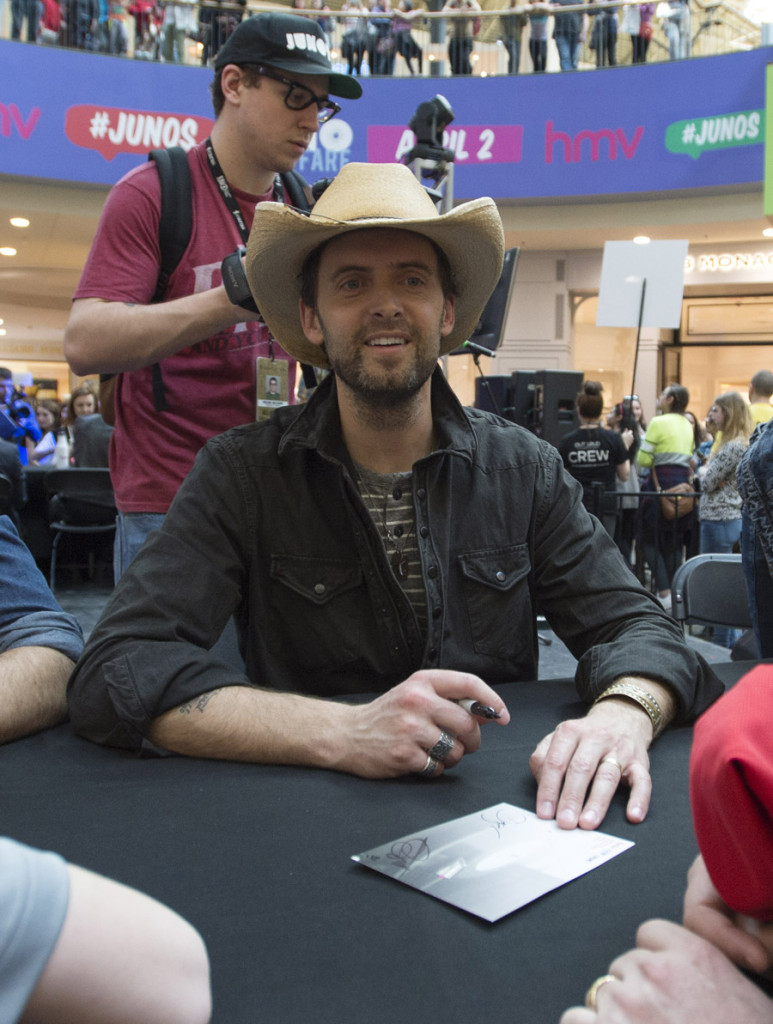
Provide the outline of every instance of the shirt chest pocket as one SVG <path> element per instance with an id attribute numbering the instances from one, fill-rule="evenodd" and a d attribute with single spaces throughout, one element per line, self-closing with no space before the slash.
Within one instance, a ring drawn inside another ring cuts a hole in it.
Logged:
<path id="1" fill-rule="evenodd" d="M 342 670 L 362 657 L 362 610 L 367 604 L 362 568 L 358 561 L 317 558 L 283 554 L 273 556 L 270 565 L 271 587 L 266 606 L 270 635 L 288 638 L 288 643 L 283 646 L 283 659 L 295 670 L 306 670 L 321 664 Z"/>
<path id="2" fill-rule="evenodd" d="M 462 579 L 462 587 L 473 647 L 476 652 L 504 660 L 510 660 L 518 649 L 525 644 L 530 646 L 533 627 L 533 613 L 528 579 L 531 568 L 528 547 L 525 543 L 502 548 L 465 553 L 458 558 Z"/>
<path id="3" fill-rule="evenodd" d="M 271 561 L 271 575 L 272 579 L 302 598 L 316 605 L 324 606 L 362 584 L 362 570 L 359 563 L 332 559 L 321 559 L 287 555 L 274 555 Z"/>

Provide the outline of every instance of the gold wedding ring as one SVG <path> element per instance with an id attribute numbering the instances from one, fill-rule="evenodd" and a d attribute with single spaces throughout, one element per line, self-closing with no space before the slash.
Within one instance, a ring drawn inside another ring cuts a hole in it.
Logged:
<path id="1" fill-rule="evenodd" d="M 622 765 L 615 757 L 610 755 L 604 758 L 601 762 L 601 764 L 607 764 L 607 763 L 615 765 L 618 769 L 622 777 L 624 773 L 624 769 Z"/>
<path id="2" fill-rule="evenodd" d="M 585 1004 L 587 1008 L 595 1012 L 597 1009 L 597 999 L 598 993 L 603 986 L 608 983 L 619 979 L 610 974 L 605 974 L 596 979 L 592 984 L 588 990 L 585 997 Z"/>

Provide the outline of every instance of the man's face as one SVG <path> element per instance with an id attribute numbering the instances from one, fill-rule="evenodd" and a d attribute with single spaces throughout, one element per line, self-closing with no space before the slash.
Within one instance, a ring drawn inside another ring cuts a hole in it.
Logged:
<path id="1" fill-rule="evenodd" d="M 450 333 L 454 324 L 454 297 L 443 295 L 435 250 L 424 237 L 400 229 L 367 229 L 346 234 L 328 243 L 320 257 L 316 311 L 301 303 L 301 315 L 304 332 L 313 344 L 324 344 L 328 359 L 339 381 L 352 392 L 376 406 L 394 407 L 417 393 L 430 377 L 438 360 L 441 339 Z"/>
<path id="2" fill-rule="evenodd" d="M 319 126 L 317 108 L 314 103 L 301 110 L 290 110 L 284 102 L 289 88 L 282 83 L 267 77 L 259 76 L 253 86 L 247 85 L 241 69 L 235 68 L 241 77 L 241 86 L 238 93 L 239 101 L 235 113 L 240 141 L 250 160 L 260 169 L 272 173 L 285 173 L 291 170 L 304 154 Z M 280 75 L 309 89 L 319 98 L 327 97 L 327 78 L 323 76 L 309 76 L 277 71 Z"/>
<path id="3" fill-rule="evenodd" d="M 668 387 L 661 392 L 657 402 L 658 408 L 662 413 L 666 413 L 670 411 L 673 400 Z"/>
<path id="4" fill-rule="evenodd" d="M 0 380 L 0 404 L 10 405 L 13 394 L 14 386 L 12 378 L 4 378 Z"/>

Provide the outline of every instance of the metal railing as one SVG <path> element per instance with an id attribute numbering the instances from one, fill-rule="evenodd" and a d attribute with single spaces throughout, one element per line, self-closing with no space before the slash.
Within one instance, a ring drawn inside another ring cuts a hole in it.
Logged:
<path id="1" fill-rule="evenodd" d="M 614 10 L 620 23 L 624 8 L 640 5 L 642 1 L 580 4 L 558 8 L 546 2 L 503 8 L 500 0 L 493 0 L 479 12 L 427 10 L 410 22 L 411 37 L 422 53 L 421 71 L 415 61 L 411 70 L 400 47 L 392 48 L 391 60 L 379 59 L 379 40 L 390 35 L 397 12 L 361 12 L 342 8 L 344 0 L 332 0 L 329 10 L 293 9 L 293 13 L 322 20 L 330 43 L 333 62 L 347 71 L 347 42 L 357 25 L 364 25 L 364 53 L 360 74 L 368 76 L 379 70 L 395 77 L 416 74 L 442 76 L 450 73 L 446 41 L 454 21 L 466 20 L 474 33 L 471 61 L 473 76 L 507 75 L 511 60 L 513 32 L 519 38 L 519 73 L 532 72 L 528 46 L 532 15 L 548 15 L 548 42 L 547 71 L 559 71 L 558 55 L 552 37 L 553 13 L 582 12 L 586 26 L 580 44 L 578 71 L 596 68 L 597 54 L 590 49 L 593 20 Z M 150 0 L 128 0 L 123 23 L 98 19 L 98 0 L 60 0 L 61 22 L 56 32 L 53 27 L 38 29 L 37 42 L 148 60 L 163 60 L 197 66 L 208 63 L 241 19 L 262 10 L 289 10 L 289 5 L 204 1 L 197 3 L 154 3 Z M 726 0 L 689 0 L 690 25 L 687 55 L 693 58 L 758 48 L 763 44 L 761 28 Z M 667 2 L 661 0 L 652 17 L 653 30 L 646 59 L 647 64 L 670 60 L 666 27 Z M 632 63 L 632 37 L 617 26 L 616 63 L 623 66 Z M 5 3 L 0 24 L 0 37 L 11 38 L 15 33 L 12 10 L 18 6 Z M 52 3 L 57 0 L 41 0 L 38 6 L 45 26 Z M 22 40 L 28 40 L 27 22 L 19 26 Z"/>
<path id="2" fill-rule="evenodd" d="M 647 557 L 648 545 L 663 555 L 667 564 L 675 569 L 683 561 L 699 553 L 700 543 L 700 520 L 698 511 L 699 491 L 687 491 L 670 496 L 677 512 L 674 518 L 667 519 L 662 513 L 660 494 L 652 491 L 634 493 L 604 490 L 602 483 L 592 485 L 592 501 L 589 510 L 601 521 L 605 507 L 615 504 L 617 515 L 615 540 L 631 570 L 640 582 L 649 589 L 656 591 L 654 569 Z M 692 507 L 688 515 L 679 515 L 680 510 L 688 501 Z M 639 501 L 636 509 L 629 508 L 632 500 Z M 634 513 L 626 517 L 625 512 Z"/>

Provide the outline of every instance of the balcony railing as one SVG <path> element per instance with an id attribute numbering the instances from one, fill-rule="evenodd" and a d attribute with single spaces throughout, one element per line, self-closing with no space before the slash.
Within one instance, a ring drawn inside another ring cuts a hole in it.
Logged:
<path id="1" fill-rule="evenodd" d="M 625 8 L 642 5 L 618 0 L 557 8 L 546 2 L 501 8 L 501 0 L 492 0 L 482 11 L 423 11 L 409 23 L 416 57 L 420 49 L 423 58 L 411 60 L 411 70 L 400 45 L 384 55 L 390 44 L 378 45 L 381 37 L 394 38 L 392 30 L 400 11 L 368 13 L 341 9 L 344 0 L 332 0 L 329 11 L 302 9 L 293 12 L 322 20 L 331 45 L 332 60 L 345 72 L 348 68 L 348 40 L 364 34 L 361 76 L 377 74 L 440 76 L 450 75 L 447 42 L 455 21 L 466 20 L 474 31 L 471 65 L 473 76 L 508 75 L 514 51 L 509 41 L 519 36 L 518 72 L 533 72 L 529 49 L 532 15 L 547 15 L 547 72 L 559 71 L 559 58 L 552 36 L 554 13 L 582 12 L 585 27 L 580 44 L 578 70 L 589 70 L 608 63 L 608 51 L 598 58 L 598 48 L 592 49 L 594 20 L 613 10 L 617 28 L 616 64 L 631 65 L 633 54 L 632 36 L 622 28 Z M 99 21 L 97 0 L 44 0 L 37 5 L 43 20 L 34 33 L 37 42 L 147 60 L 163 60 L 197 66 L 209 64 L 215 52 L 243 17 L 278 6 L 260 3 L 232 3 L 207 0 L 197 3 L 154 3 L 150 0 L 128 0 L 124 22 Z M 762 45 L 762 29 L 726 0 L 689 0 L 690 18 L 686 56 L 696 58 L 757 48 Z M 655 6 L 646 64 L 671 60 L 666 30 L 668 3 L 663 0 Z M 0 26 L 0 37 L 8 39 L 16 35 L 12 14 L 15 4 L 4 4 Z M 31 41 L 26 20 L 18 33 L 24 41 Z M 34 10 L 34 3 L 17 6 Z M 62 20 L 56 27 L 57 6 Z"/>

